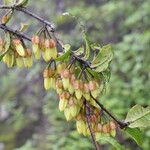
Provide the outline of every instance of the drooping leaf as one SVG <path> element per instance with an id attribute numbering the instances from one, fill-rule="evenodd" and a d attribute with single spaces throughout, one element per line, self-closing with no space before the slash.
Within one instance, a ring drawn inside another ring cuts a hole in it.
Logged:
<path id="1" fill-rule="evenodd" d="M 111 49 L 111 45 L 105 45 L 107 46 L 103 46 L 100 50 L 97 56 L 98 57 L 94 57 L 96 58 L 92 61 L 91 67 L 94 67 L 92 68 L 97 67 L 105 63 L 107 63 L 107 64 L 111 61 L 113 57 L 113 53 Z"/>
<path id="2" fill-rule="evenodd" d="M 65 52 L 69 51 L 71 47 L 70 44 L 67 44 L 63 45 L 63 47 Z"/>
<path id="3" fill-rule="evenodd" d="M 84 33 L 83 36 L 84 42 L 85 40 L 85 45 L 84 56 L 81 58 L 85 61 L 89 59 L 91 55 L 90 54 L 90 43 L 88 39 L 88 37 L 86 33 Z"/>
<path id="4" fill-rule="evenodd" d="M 108 143 L 112 145 L 115 149 L 116 150 L 122 150 L 126 149 L 117 142 L 119 141 L 117 141 L 113 138 L 109 136 L 103 135 L 103 134 L 95 139 L 99 140 L 97 141 L 101 141 L 99 142 L 103 144 L 108 144 Z"/>
<path id="5" fill-rule="evenodd" d="M 149 106 L 145 108 L 139 105 L 136 105 L 130 109 L 126 117 L 125 122 L 129 122 L 130 123 L 129 127 L 132 128 L 137 128 L 135 127 L 141 128 L 150 127 L 150 106 Z"/>
<path id="6" fill-rule="evenodd" d="M 109 45 L 105 45 L 107 46 L 103 46 L 100 50 L 96 57 L 94 59 L 91 64 L 91 68 L 93 68 L 96 72 L 100 72 L 104 71 L 108 68 L 111 61 L 113 57 L 113 53 L 111 49 L 111 46 Z"/>
<path id="7" fill-rule="evenodd" d="M 130 136 L 130 137 L 134 139 L 139 146 L 142 146 L 143 140 L 143 135 L 142 131 L 139 130 L 141 129 L 135 128 L 131 128 L 127 127 L 125 130 Z"/>

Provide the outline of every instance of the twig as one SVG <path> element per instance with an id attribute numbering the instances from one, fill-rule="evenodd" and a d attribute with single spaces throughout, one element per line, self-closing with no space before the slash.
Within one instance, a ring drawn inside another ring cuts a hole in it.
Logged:
<path id="1" fill-rule="evenodd" d="M 7 25 L 0 24 L 0 28 L 4 30 L 5 31 L 7 31 L 11 33 L 20 37 L 21 38 L 23 38 L 29 41 L 31 41 L 31 38 L 27 36 L 24 34 L 23 34 L 16 30 L 14 30 L 6 26 Z"/>
<path id="2" fill-rule="evenodd" d="M 89 119 L 90 113 L 90 108 L 85 99 L 84 103 L 86 112 L 86 118 L 89 130 L 90 130 L 91 138 L 92 136 L 92 141 L 94 145 L 96 150 L 100 150 L 99 147 L 99 146 L 95 139 L 95 136 L 92 130 L 90 122 L 90 117 Z"/>
<path id="3" fill-rule="evenodd" d="M 51 32 L 54 32 L 55 28 L 53 27 L 52 23 L 51 23 L 48 21 L 37 15 L 31 11 L 24 7 L 19 7 L 14 5 L 12 6 L 8 6 L 2 5 L 1 4 L 0 9 L 10 9 L 19 11 L 24 13 L 32 17 L 45 24 L 49 27 L 51 28 Z"/>
<path id="4" fill-rule="evenodd" d="M 91 96 L 94 100 L 100 107 L 103 111 L 107 113 L 115 122 L 116 120 L 116 122 L 119 126 L 122 130 L 123 129 L 128 126 L 128 123 L 123 122 L 119 120 L 110 112 L 96 99 L 91 95 Z"/>

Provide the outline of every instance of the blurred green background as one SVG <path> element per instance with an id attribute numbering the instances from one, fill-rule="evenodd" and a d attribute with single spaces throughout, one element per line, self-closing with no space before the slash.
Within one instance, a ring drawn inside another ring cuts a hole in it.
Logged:
<path id="1" fill-rule="evenodd" d="M 92 41 L 100 43 L 102 45 L 110 43 L 113 45 L 114 54 L 114 58 L 111 66 L 112 74 L 110 82 L 108 85 L 106 94 L 99 100 L 110 110 L 121 119 L 124 119 L 126 114 L 131 107 L 136 104 L 141 104 L 144 106 L 150 105 L 150 22 L 150 0 L 37 0 L 29 0 L 29 8 L 41 16 L 56 24 L 58 36 L 65 43 L 70 43 L 75 49 L 81 44 L 81 31 L 75 20 L 69 19 L 62 20 L 60 16 L 63 12 L 68 12 L 78 17 L 81 23 L 85 25 Z M 60 113 L 57 107 L 58 103 L 57 97 L 54 91 L 45 92 L 43 86 L 42 71 L 46 65 L 42 62 L 35 62 L 34 66 L 30 69 L 18 69 L 16 68 L 8 69 L 1 61 L 0 66 L 0 150 L 83 150 L 92 150 L 94 148 L 89 139 L 79 135 L 76 131 L 74 122 L 66 122 L 62 113 Z M 144 133 L 144 140 L 142 148 L 138 147 L 134 141 L 130 139 L 128 135 L 119 132 L 117 136 L 118 141 L 128 150 L 150 150 L 150 130 L 147 129 Z M 9 25 L 13 23 L 13 29 L 17 29 L 20 22 L 30 23 L 31 27 L 27 31 L 28 35 L 32 35 L 41 25 L 34 20 L 21 14 L 16 13 L 14 18 Z M 114 149 L 108 144 L 102 145 L 102 149 L 105 150 Z"/>

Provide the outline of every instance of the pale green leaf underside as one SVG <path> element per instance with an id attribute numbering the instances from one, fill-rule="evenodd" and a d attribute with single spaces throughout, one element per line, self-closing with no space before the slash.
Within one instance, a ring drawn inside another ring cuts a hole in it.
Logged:
<path id="1" fill-rule="evenodd" d="M 149 106 L 145 108 L 143 108 L 143 107 L 139 105 L 134 105 L 136 106 L 132 107 L 130 111 L 129 111 L 125 120 L 125 122 L 129 122 L 130 123 L 129 127 L 134 128 L 138 127 L 141 128 L 146 127 L 150 127 L 150 106 Z"/>

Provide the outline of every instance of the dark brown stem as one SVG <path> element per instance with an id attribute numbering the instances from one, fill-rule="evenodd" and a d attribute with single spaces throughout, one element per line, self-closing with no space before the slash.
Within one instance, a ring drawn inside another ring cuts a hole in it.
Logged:
<path id="1" fill-rule="evenodd" d="M 7 25 L 0 24 L 0 28 L 4 30 L 5 31 L 7 31 L 15 35 L 16 35 L 21 38 L 25 39 L 29 41 L 31 41 L 31 38 L 27 36 L 24 34 L 23 34 L 16 30 L 14 30 L 6 26 Z"/>
<path id="2" fill-rule="evenodd" d="M 12 6 L 5 6 L 1 5 L 0 8 L 1 9 L 10 9 L 19 11 L 24 13 L 32 17 L 45 24 L 49 27 L 51 28 L 51 32 L 54 32 L 55 28 L 53 27 L 52 23 L 51 23 L 48 21 L 37 15 L 26 8 L 24 7 L 19 7 L 14 5 Z"/>
<path id="3" fill-rule="evenodd" d="M 90 130 L 91 138 L 92 136 L 92 141 L 94 145 L 96 150 L 100 150 L 99 147 L 99 146 L 95 139 L 95 136 L 92 130 L 90 122 L 90 116 L 89 118 L 90 114 L 90 108 L 85 99 L 84 103 L 86 112 L 86 118 L 89 130 Z"/>
<path id="4" fill-rule="evenodd" d="M 105 112 L 117 123 L 121 129 L 123 129 L 128 126 L 128 123 L 123 122 L 119 120 L 110 112 L 108 111 L 110 110 L 108 110 L 96 99 L 91 95 L 91 96 L 94 100 L 100 107 L 104 112 Z"/>

